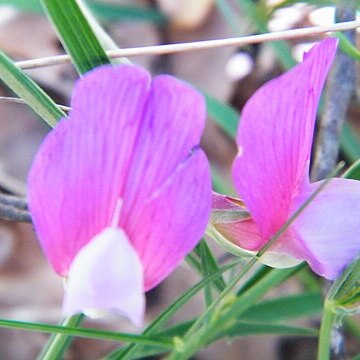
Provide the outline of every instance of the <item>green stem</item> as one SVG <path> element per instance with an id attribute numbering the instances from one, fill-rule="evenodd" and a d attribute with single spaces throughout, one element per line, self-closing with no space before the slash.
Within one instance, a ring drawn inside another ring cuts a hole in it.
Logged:
<path id="1" fill-rule="evenodd" d="M 223 301 L 230 293 L 231 291 L 256 262 L 256 258 L 254 258 L 249 261 L 238 275 L 230 281 L 227 286 L 219 296 L 206 310 L 190 328 L 183 339 L 179 341 L 178 345 L 170 355 L 168 360 L 177 360 L 188 359 L 204 345 L 207 338 L 206 332 L 212 330 L 212 326 L 208 323 L 204 330 L 203 326 L 212 316 L 216 312 Z"/>
<path id="2" fill-rule="evenodd" d="M 144 331 L 142 335 L 150 335 L 156 332 L 160 327 L 163 324 L 167 321 L 186 303 L 196 294 L 208 284 L 209 284 L 218 278 L 222 274 L 226 271 L 233 268 L 241 262 L 239 260 L 235 260 L 235 261 L 231 263 L 220 268 L 218 272 L 213 274 L 199 282 L 186 292 L 171 305 L 160 314 Z M 126 360 L 130 359 L 136 352 L 140 345 L 140 344 L 133 343 L 124 348 L 118 349 L 103 359 L 109 360 L 113 360 L 117 359 Z"/>
<path id="3" fill-rule="evenodd" d="M 319 339 L 318 350 L 318 360 L 329 360 L 331 352 L 331 336 L 332 330 L 335 314 L 332 307 L 330 303 L 326 299 L 324 306 L 323 314 L 321 323 Z"/>
<path id="4" fill-rule="evenodd" d="M 70 344 L 72 339 L 72 336 L 65 334 L 53 334 L 50 338 L 48 342 L 39 355 L 37 360 L 47 360 L 60 359 Z M 61 325 L 65 327 L 77 327 L 81 322 L 84 317 L 84 314 L 79 314 L 64 319 Z"/>
<path id="5" fill-rule="evenodd" d="M 237 318 L 258 300 L 268 291 L 281 283 L 301 269 L 306 265 L 301 265 L 295 268 L 279 270 L 275 269 L 265 276 L 258 282 L 247 290 L 242 293 L 240 297 L 236 297 L 228 298 L 229 302 L 223 302 L 215 308 L 214 304 L 206 311 L 192 327 L 182 339 L 175 343 L 175 348 L 167 360 L 182 360 L 189 359 L 195 353 L 203 347 L 214 341 L 223 330 L 233 325 Z M 207 313 L 207 320 L 210 319 L 206 324 L 200 320 L 204 318 Z M 200 328 L 195 324 L 204 324 Z M 210 315 L 210 308 L 212 310 Z"/>
<path id="6" fill-rule="evenodd" d="M 48 333 L 65 334 L 70 336 L 97 339 L 103 339 L 109 341 L 140 343 L 144 345 L 157 346 L 169 349 L 174 348 L 173 340 L 163 336 L 153 336 L 153 337 L 110 331 L 104 331 L 95 329 L 87 328 L 65 327 L 57 325 L 50 325 L 46 324 L 12 320 L 0 319 L 0 328 L 7 328 Z"/>

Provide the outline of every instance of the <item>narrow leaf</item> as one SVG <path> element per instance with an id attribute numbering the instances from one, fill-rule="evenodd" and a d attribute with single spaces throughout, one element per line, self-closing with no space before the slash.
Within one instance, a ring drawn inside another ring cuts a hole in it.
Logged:
<path id="1" fill-rule="evenodd" d="M 32 12 L 42 12 L 42 8 L 40 2 L 40 0 L 0 0 L 0 4 L 9 5 L 19 8 L 20 10 Z"/>
<path id="2" fill-rule="evenodd" d="M 83 74 L 101 65 L 111 63 L 99 42 L 76 0 L 42 0 L 43 5 L 48 15 L 56 29 L 63 45 L 71 57 L 78 72 Z"/>
<path id="3" fill-rule="evenodd" d="M 327 297 L 329 306 L 331 305 L 335 307 L 336 311 L 340 312 L 343 310 L 345 314 L 349 309 L 355 306 L 359 309 L 360 293 L 360 257 L 358 256 L 345 270 L 341 276 L 336 280 L 329 290 Z"/>
<path id="4" fill-rule="evenodd" d="M 218 321 L 217 325 L 221 328 L 232 322 L 236 318 L 241 315 L 246 311 L 256 302 L 270 290 L 279 285 L 285 281 L 290 277 L 303 268 L 306 265 L 302 264 L 296 267 L 288 269 L 273 269 L 259 281 L 238 297 L 237 297 Z"/>
<path id="5" fill-rule="evenodd" d="M 208 112 L 210 117 L 231 137 L 235 137 L 240 115 L 235 109 L 228 105 L 219 101 L 206 93 L 202 92 L 205 98 Z"/>
<path id="6" fill-rule="evenodd" d="M 357 161 L 360 157 L 360 139 L 357 138 L 349 124 L 345 123 L 343 127 L 343 131 L 341 137 L 341 148 L 347 158 L 353 162 Z"/>
<path id="7" fill-rule="evenodd" d="M 50 353 L 53 358 L 59 359 L 63 357 L 63 355 L 71 343 L 72 337 L 64 334 L 57 334 L 53 333 L 50 337 L 47 343 L 43 348 L 37 359 L 40 360 L 46 360 L 50 359 L 47 357 Z M 73 316 L 62 321 L 61 326 L 66 327 L 78 327 L 81 322 L 85 316 L 82 314 L 78 314 Z"/>
<path id="8" fill-rule="evenodd" d="M 112 20 L 116 21 L 123 20 L 141 21 L 162 24 L 167 21 L 167 17 L 161 12 L 152 8 L 146 8 L 138 6 L 115 4 L 117 3 L 107 3 L 96 1 L 87 0 L 86 2 L 89 8 L 98 16 L 111 21 Z M 10 5 L 15 7 L 22 11 L 40 13 L 44 13 L 44 9 L 41 5 L 40 0 L 0 0 L 0 5 Z"/>
<path id="9" fill-rule="evenodd" d="M 242 261 L 240 260 L 235 260 L 235 261 L 220 268 L 219 271 L 213 274 L 202 280 L 187 291 L 171 305 L 166 309 L 147 327 L 143 333 L 143 335 L 149 335 L 159 330 L 160 326 L 170 319 L 179 309 L 201 290 L 216 279 L 222 274 L 226 271 L 231 269 L 237 265 Z M 132 359 L 134 354 L 139 350 L 139 345 L 135 344 L 131 344 L 126 347 L 116 350 L 105 358 L 107 360 L 121 359 L 124 360 Z"/>
<path id="10" fill-rule="evenodd" d="M 352 179 L 356 180 L 360 180 L 360 157 L 343 175 L 344 178 Z"/>
<path id="11" fill-rule="evenodd" d="M 16 66 L 10 58 L 1 51 L 0 52 L 0 78 L 10 89 L 20 97 L 46 122 L 52 127 L 54 127 L 59 119 L 67 116 L 55 103 L 32 79 Z"/>
<path id="12" fill-rule="evenodd" d="M 244 321 L 237 321 L 235 324 L 225 330 L 216 337 L 216 339 L 211 339 L 210 342 L 224 338 L 232 339 L 237 337 L 241 337 L 255 335 L 275 335 L 310 336 L 317 336 L 318 332 L 317 330 L 311 328 L 290 326 L 278 324 L 260 323 L 256 323 Z M 180 337 L 184 335 L 194 322 L 194 320 L 191 320 L 166 329 L 157 335 L 175 336 Z M 152 356 L 163 354 L 169 350 L 163 349 L 165 348 L 150 346 L 143 346 L 131 359 L 143 359 Z"/>
<path id="13" fill-rule="evenodd" d="M 234 325 L 229 328 L 218 337 L 221 338 L 226 337 L 231 338 L 240 337 L 254 335 L 266 335 L 270 334 L 274 335 L 299 336 L 318 336 L 318 331 L 312 328 L 298 327 L 276 324 L 266 324 L 237 321 Z"/>
<path id="14" fill-rule="evenodd" d="M 124 20 L 145 21 L 154 23 L 159 24 L 164 24 L 167 20 L 166 16 L 158 10 L 151 8 L 145 8 L 137 6 L 114 4 L 107 3 L 94 1 L 87 1 L 88 5 L 91 10 L 97 15 L 101 17 L 105 18 L 109 20 Z"/>
<path id="15" fill-rule="evenodd" d="M 100 339 L 112 341 L 139 343 L 149 345 L 154 345 L 169 348 L 173 348 L 173 343 L 171 339 L 165 338 L 129 334 L 110 331 L 103 331 L 94 329 L 66 327 L 55 325 L 51 325 L 39 323 L 16 321 L 12 320 L 0 319 L 0 327 L 5 328 L 10 328 L 22 330 L 42 332 L 47 333 L 66 334 L 72 336 L 82 337 L 87 338 Z"/>
<path id="16" fill-rule="evenodd" d="M 270 322 L 290 320 L 302 317 L 320 314 L 322 309 L 322 298 L 320 292 L 308 293 L 284 297 L 268 300 L 266 300 L 254 305 L 241 315 L 241 320 L 248 320 L 262 322 Z"/>
<path id="17" fill-rule="evenodd" d="M 202 239 L 198 246 L 195 249 L 195 251 L 201 258 L 202 263 L 204 272 L 203 274 L 205 278 L 212 274 L 217 272 L 219 271 L 219 267 L 216 259 L 212 253 L 208 245 L 204 239 Z M 223 291 L 226 286 L 224 279 L 220 275 L 218 278 L 214 280 L 214 284 L 219 291 Z"/>
<path id="18" fill-rule="evenodd" d="M 343 33 L 339 32 L 338 32 L 334 34 L 339 40 L 339 45 L 340 49 L 350 57 L 355 60 L 358 61 L 360 61 L 360 51 L 355 47 L 352 44 Z"/>

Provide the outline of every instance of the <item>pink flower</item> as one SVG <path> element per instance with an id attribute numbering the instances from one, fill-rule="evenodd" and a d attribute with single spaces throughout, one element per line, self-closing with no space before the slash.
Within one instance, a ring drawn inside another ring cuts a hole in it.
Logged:
<path id="1" fill-rule="evenodd" d="M 29 204 L 36 231 L 45 254 L 55 271 L 67 279 L 63 313 L 67 315 L 95 310 L 117 310 L 139 325 L 142 321 L 144 309 L 144 292 L 153 288 L 165 278 L 194 247 L 202 235 L 207 224 L 211 202 L 211 185 L 207 158 L 198 146 L 205 122 L 205 106 L 202 96 L 188 85 L 169 76 L 160 76 L 152 80 L 147 72 L 136 66 L 104 67 L 96 69 L 87 74 L 77 83 L 72 100 L 72 109 L 69 119 L 63 119 L 45 139 L 35 159 L 29 174 Z"/>
<path id="2" fill-rule="evenodd" d="M 217 220 L 213 218 L 213 225 L 218 232 L 241 248 L 252 251 L 260 250 L 299 207 L 304 203 L 319 186 L 321 182 L 309 183 L 309 163 L 317 108 L 322 88 L 337 49 L 337 40 L 329 37 L 316 45 L 305 57 L 303 62 L 281 76 L 267 83 L 254 94 L 244 108 L 237 137 L 239 152 L 233 166 L 233 176 L 236 188 L 250 213 L 247 213 L 245 207 L 239 207 L 232 199 L 215 195 L 213 207 L 217 210 L 226 209 L 233 212 L 233 219 L 229 221 Z M 329 279 L 335 279 L 344 268 L 360 252 L 360 182 L 339 178 L 331 181 L 300 215 L 264 257 L 263 262 L 278 266 L 288 266 L 305 259 L 316 273 Z"/>

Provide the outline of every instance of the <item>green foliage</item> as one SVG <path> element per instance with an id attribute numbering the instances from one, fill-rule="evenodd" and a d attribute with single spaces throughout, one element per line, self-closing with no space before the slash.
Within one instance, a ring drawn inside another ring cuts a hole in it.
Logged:
<path id="1" fill-rule="evenodd" d="M 20 97 L 46 122 L 53 128 L 59 119 L 67 116 L 54 102 L 32 79 L 16 66 L 10 58 L 0 50 L 0 78 L 10 89 Z"/>
<path id="2" fill-rule="evenodd" d="M 81 75 L 101 65 L 111 63 L 104 50 L 100 44 L 89 23 L 76 0 L 41 0 L 51 21 L 55 27 L 62 43 L 65 48 L 70 55 L 77 70 Z"/>
<path id="3" fill-rule="evenodd" d="M 63 355 L 71 343 L 72 337 L 68 335 L 64 334 L 53 333 L 50 338 L 47 344 L 43 348 L 40 354 L 36 360 L 51 360 L 55 358 L 59 359 L 63 358 Z M 69 327 L 71 328 L 79 326 L 84 317 L 84 314 L 78 314 L 65 319 L 61 324 L 64 328 Z M 48 354 L 51 354 L 51 358 L 49 358 Z"/>
<path id="4" fill-rule="evenodd" d="M 237 322 L 226 330 L 220 337 L 233 338 L 254 335 L 275 335 L 298 336 L 316 336 L 319 332 L 316 330 L 311 328 L 299 327 L 284 325 L 275 324 L 259 323 L 254 323 L 241 321 L 237 321 Z"/>
<path id="5" fill-rule="evenodd" d="M 216 272 L 208 276 L 195 285 L 187 291 L 165 310 L 144 330 L 143 335 L 148 335 L 153 334 L 159 331 L 160 327 L 165 323 L 184 305 L 209 284 L 215 280 L 226 271 L 232 269 L 241 262 L 237 260 L 233 262 L 222 267 Z M 132 344 L 124 348 L 116 350 L 105 358 L 108 360 L 112 360 L 120 358 L 123 360 L 131 359 L 133 354 L 137 352 L 139 348 L 137 344 Z"/>
<path id="6" fill-rule="evenodd" d="M 124 5 L 113 3 L 108 3 L 100 1 L 91 1 L 89 0 L 85 2 L 94 13 L 96 15 L 110 21 L 128 20 L 137 21 L 143 21 L 161 24 L 165 23 L 167 19 L 165 15 L 155 9 L 129 5 Z M 41 0 L 0 0 L 0 5 L 10 5 L 15 7 L 22 11 L 38 13 L 44 13 L 43 8 L 41 4 Z"/>
<path id="7" fill-rule="evenodd" d="M 322 309 L 322 298 L 321 293 L 317 292 L 313 293 L 305 293 L 277 298 L 263 301 L 253 306 L 241 315 L 241 320 L 248 320 L 260 322 L 274 322 L 291 320 L 305 316 L 316 315 L 320 314 Z"/>
<path id="8" fill-rule="evenodd" d="M 338 32 L 334 34 L 339 40 L 339 48 L 351 58 L 354 60 L 359 61 L 360 61 L 360 52 L 348 39 L 343 33 L 339 32 Z"/>
<path id="9" fill-rule="evenodd" d="M 37 13 L 38 12 L 42 12 L 42 7 L 40 3 L 40 0 L 0 0 L 0 5 L 10 5 L 18 8 L 23 11 L 33 12 Z"/>
<path id="10" fill-rule="evenodd" d="M 235 137 L 240 115 L 235 109 L 228 105 L 217 100 L 213 97 L 203 92 L 203 94 L 205 97 L 207 108 L 209 115 L 230 137 Z"/>
<path id="11" fill-rule="evenodd" d="M 360 180 L 360 159 L 359 159 L 354 163 L 352 165 L 343 175 L 344 178 L 352 179 L 356 180 Z"/>
<path id="12" fill-rule="evenodd" d="M 329 307 L 332 306 L 334 312 L 341 312 L 348 313 L 353 306 L 357 305 L 360 300 L 360 257 L 358 257 L 349 265 L 340 278 L 337 279 L 330 289 L 327 296 Z"/>
<path id="13" fill-rule="evenodd" d="M 166 23 L 167 19 L 165 15 L 158 11 L 152 8 L 144 8 L 137 6 L 126 5 L 122 5 L 114 3 L 109 4 L 101 2 L 93 1 L 87 1 L 89 8 L 98 16 L 108 20 L 112 20 L 116 21 L 123 20 L 144 21 L 158 24 L 162 24 Z"/>
<path id="14" fill-rule="evenodd" d="M 360 157 L 360 141 L 354 133 L 350 125 L 346 123 L 345 123 L 343 127 L 343 131 L 341 137 L 341 148 L 345 156 L 352 162 L 353 162 L 357 161 Z"/>
<path id="15" fill-rule="evenodd" d="M 195 249 L 195 253 L 197 253 L 201 260 L 203 276 L 205 278 L 210 275 L 219 271 L 218 263 L 216 259 L 212 253 L 208 245 L 204 239 L 202 239 Z M 220 277 L 214 281 L 214 284 L 220 292 L 224 290 L 226 286 L 226 284 L 222 276 L 218 276 Z"/>
<path id="16" fill-rule="evenodd" d="M 155 345 L 167 348 L 173 348 L 173 341 L 170 339 L 153 336 L 136 335 L 110 331 L 104 331 L 95 329 L 81 328 L 77 328 L 54 325 L 43 324 L 41 323 L 28 322 L 0 319 L 0 327 L 48 333 L 65 334 L 71 336 L 75 336 L 87 338 L 99 339 L 123 342 L 139 343 L 149 345 Z"/>

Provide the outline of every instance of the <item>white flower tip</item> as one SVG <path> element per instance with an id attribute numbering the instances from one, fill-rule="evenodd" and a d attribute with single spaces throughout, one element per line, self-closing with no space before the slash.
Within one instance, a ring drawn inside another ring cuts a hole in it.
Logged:
<path id="1" fill-rule="evenodd" d="M 82 313 L 92 318 L 102 317 L 110 312 L 115 311 L 127 317 L 136 326 L 142 326 L 145 309 L 145 299 L 143 285 L 143 271 L 141 262 L 135 250 L 132 246 L 123 230 L 119 228 L 106 228 L 81 249 L 74 259 L 70 267 L 67 285 L 65 291 L 63 314 L 67 316 Z"/>

